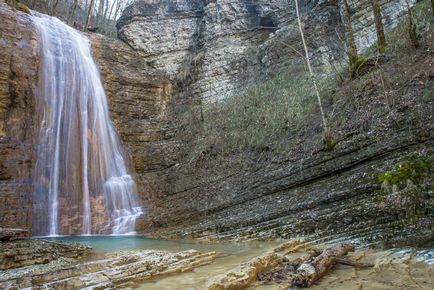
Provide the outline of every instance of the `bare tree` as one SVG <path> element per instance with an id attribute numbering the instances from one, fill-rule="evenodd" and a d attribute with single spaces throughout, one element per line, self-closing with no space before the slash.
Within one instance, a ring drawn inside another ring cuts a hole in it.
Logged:
<path id="1" fill-rule="evenodd" d="M 309 51 L 306 42 L 303 30 L 302 22 L 301 21 L 299 9 L 298 0 L 294 0 L 298 24 L 302 41 L 303 46 L 305 53 L 305 59 L 307 63 L 308 69 L 312 80 L 316 95 L 318 103 L 320 110 L 323 126 L 324 131 L 324 135 L 326 143 L 328 143 L 331 139 L 331 137 L 323 107 L 321 97 L 319 91 L 317 82 L 311 65 Z"/>
<path id="2" fill-rule="evenodd" d="M 67 21 L 67 23 L 71 23 L 73 21 L 76 11 L 78 4 L 78 0 L 74 0 L 74 1 L 70 9 L 69 10 Z"/>
<path id="3" fill-rule="evenodd" d="M 351 22 L 351 18 L 349 6 L 347 2 L 347 0 L 340 0 L 340 6 L 342 11 L 343 21 L 346 37 L 347 55 L 348 55 L 350 71 L 352 72 L 354 67 L 358 60 L 358 53 L 356 44 L 353 31 Z"/>
<path id="4" fill-rule="evenodd" d="M 414 21 L 413 16 L 410 5 L 407 0 L 406 0 L 408 15 L 409 20 L 408 25 L 408 31 L 411 42 L 415 48 L 418 48 L 420 44 L 419 43 L 419 35 L 417 32 L 417 27 Z"/>
<path id="5" fill-rule="evenodd" d="M 377 35 L 377 46 L 378 50 L 380 53 L 384 53 L 387 46 L 387 44 L 382 19 L 381 10 L 381 6 L 379 0 L 371 0 L 371 5 L 372 5 L 375 22 L 376 31 Z"/>
<path id="6" fill-rule="evenodd" d="M 90 2 L 87 14 L 85 23 L 84 28 L 85 29 L 87 29 L 89 25 L 93 11 L 93 7 L 95 2 L 95 0 L 90 0 Z"/>

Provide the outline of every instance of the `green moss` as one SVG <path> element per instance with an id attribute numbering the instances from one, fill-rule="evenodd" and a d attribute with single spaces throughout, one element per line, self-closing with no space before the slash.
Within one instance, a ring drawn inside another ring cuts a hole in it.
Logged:
<path id="1" fill-rule="evenodd" d="M 399 163 L 394 170 L 384 172 L 378 175 L 378 182 L 382 184 L 386 182 L 391 185 L 396 185 L 399 187 L 405 186 L 407 181 L 407 180 L 411 180 L 414 184 L 420 184 L 423 179 L 432 177 L 432 172 L 433 160 L 429 158 L 422 157 L 418 157 L 412 156 L 409 161 L 404 161 Z"/>
<path id="2" fill-rule="evenodd" d="M 349 62 L 349 71 L 351 76 L 354 76 L 360 74 L 367 65 L 372 59 L 372 57 L 365 56 L 361 55 L 357 55 L 357 56 L 352 57 Z"/>
<path id="3" fill-rule="evenodd" d="M 419 35 L 417 32 L 417 28 L 416 24 L 415 24 L 411 21 L 410 20 L 408 31 L 411 42 L 415 48 L 418 48 L 420 46 L 419 41 Z"/>
<path id="4" fill-rule="evenodd" d="M 332 136 L 324 136 L 324 140 L 325 148 L 326 151 L 332 151 L 334 149 L 338 142 L 335 140 L 334 140 Z"/>
<path id="5" fill-rule="evenodd" d="M 382 202 L 386 196 L 395 191 L 396 190 L 389 190 L 394 188 L 398 191 L 399 195 L 405 202 L 405 207 L 401 213 L 410 223 L 423 216 L 431 213 L 432 210 L 428 200 L 424 194 L 427 190 L 432 190 L 432 181 L 433 159 L 431 158 L 416 156 L 410 156 L 410 157 L 396 165 L 395 169 L 378 174 L 378 181 L 382 186 L 382 190 L 379 191 L 376 197 L 378 202 Z"/>

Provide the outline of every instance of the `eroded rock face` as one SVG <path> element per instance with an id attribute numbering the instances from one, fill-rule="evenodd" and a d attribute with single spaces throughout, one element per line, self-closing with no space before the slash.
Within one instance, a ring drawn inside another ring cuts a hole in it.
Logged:
<path id="1" fill-rule="evenodd" d="M 77 262 L 77 258 L 81 256 L 81 251 L 74 248 L 80 245 L 62 245 L 70 250 L 69 254 L 63 252 L 58 249 L 50 249 L 55 252 L 50 256 L 57 256 L 59 261 L 46 260 L 44 253 L 38 258 L 46 263 L 32 267 L 25 267 L 0 273 L 0 288 L 5 289 L 25 288 L 29 287 L 55 289 L 82 289 L 86 287 L 93 289 L 126 288 L 136 282 L 155 279 L 159 277 L 190 271 L 197 267 L 211 263 L 217 257 L 215 252 L 202 253 L 194 250 L 185 251 L 177 253 L 171 253 L 163 251 L 141 251 L 131 252 L 127 251 L 108 255 L 101 259 Z M 42 243 L 55 243 L 44 241 L 31 241 Z"/>
<path id="2" fill-rule="evenodd" d="M 22 241 L 0 242 L 0 270 L 12 269 L 32 265 L 46 264 L 52 261 L 63 258 L 67 258 L 75 260 L 90 254 L 90 247 L 79 244 L 66 243 L 55 241 L 33 240 L 20 240 Z M 2 279 L 0 276 L 0 283 Z"/>
<path id="3" fill-rule="evenodd" d="M 270 54 L 265 55 L 272 45 L 267 45 L 266 42 L 272 39 L 272 33 L 294 18 L 287 8 L 287 2 L 283 0 L 267 1 L 252 1 L 248 0 L 238 1 L 222 0 L 224 1 L 138 1 L 126 9 L 118 23 L 119 37 L 131 46 L 142 53 L 143 57 L 155 67 L 165 72 L 171 79 L 184 82 L 189 85 L 185 90 L 197 98 L 211 101 L 218 100 L 235 93 L 260 77 L 267 65 L 272 65 L 282 61 L 275 58 L 271 64 L 266 63 Z M 303 10 L 316 5 L 314 1 L 303 2 Z M 283 47 L 279 44 L 276 52 Z M 273 40 L 273 45 L 278 44 Z"/>
<path id="4" fill-rule="evenodd" d="M 195 1 L 136 1 L 125 10 L 117 25 L 119 37 L 136 50 L 141 52 L 144 58 L 155 67 L 165 72 L 171 79 L 183 82 L 188 93 L 196 98 L 207 101 L 217 101 L 236 93 L 253 83 L 273 75 L 282 69 L 303 63 L 300 57 L 294 50 L 302 51 L 293 5 L 284 0 L 265 1 L 261 0 L 230 0 L 212 1 Z M 336 62 L 345 57 L 343 44 L 344 34 L 341 22 L 339 4 L 335 1 L 300 1 L 300 9 L 303 14 L 304 29 L 308 40 L 308 45 L 316 65 L 329 68 L 330 63 Z M 361 51 L 375 43 L 376 36 L 371 3 L 367 0 L 362 1 L 348 1 L 352 14 L 355 37 Z M 386 30 L 394 28 L 405 13 L 406 7 L 403 1 L 382 1 L 385 26 Z"/>
<path id="5" fill-rule="evenodd" d="M 100 68 L 101 74 L 109 101 L 112 119 L 117 128 L 126 152 L 129 157 L 130 167 L 135 172 L 134 177 L 138 187 L 139 197 L 145 207 L 149 207 L 153 203 L 158 202 L 158 197 L 160 193 L 160 184 L 165 182 L 164 170 L 173 165 L 178 155 L 176 149 L 178 141 L 173 139 L 174 129 L 171 125 L 172 119 L 171 109 L 173 105 L 172 94 L 172 84 L 162 73 L 151 67 L 142 59 L 140 55 L 125 44 L 118 40 L 111 39 L 95 34 L 90 34 L 95 59 Z"/>
<path id="6" fill-rule="evenodd" d="M 36 45 L 35 35 L 31 21 L 27 14 L 11 8 L 4 3 L 0 3 L 0 17 L 1 21 L 0 36 L 0 226 L 13 228 L 18 227 L 26 227 L 30 224 L 31 207 L 30 203 L 31 187 L 31 180 L 33 141 L 34 92 L 37 78 L 37 59 L 35 51 Z"/>

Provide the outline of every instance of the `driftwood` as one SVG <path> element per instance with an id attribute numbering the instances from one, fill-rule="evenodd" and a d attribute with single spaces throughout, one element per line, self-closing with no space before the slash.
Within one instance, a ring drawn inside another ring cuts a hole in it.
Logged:
<path id="1" fill-rule="evenodd" d="M 296 259 L 288 261 L 284 261 L 282 264 L 275 268 L 259 274 L 257 276 L 257 280 L 265 283 L 269 283 L 273 282 L 281 284 L 282 283 L 290 283 L 294 277 L 294 273 L 299 267 L 299 266 L 307 261 L 312 259 L 317 256 L 321 254 L 321 249 L 314 247 L 308 249 L 304 254 Z"/>
<path id="2" fill-rule="evenodd" d="M 354 245 L 350 243 L 342 243 L 344 244 L 339 244 L 325 250 L 320 255 L 316 257 L 311 261 L 306 262 L 301 265 L 297 269 L 295 277 L 292 281 L 292 286 L 305 287 L 309 287 L 323 276 L 337 263 L 337 259 L 345 255 L 349 252 L 354 250 Z"/>

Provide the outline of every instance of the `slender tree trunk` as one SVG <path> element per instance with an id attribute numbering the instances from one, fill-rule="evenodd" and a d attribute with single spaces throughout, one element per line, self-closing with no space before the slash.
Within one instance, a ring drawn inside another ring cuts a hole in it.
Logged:
<path id="1" fill-rule="evenodd" d="M 54 0 L 51 7 L 51 15 L 54 16 L 55 14 L 55 13 L 59 0 Z"/>
<path id="2" fill-rule="evenodd" d="M 323 108 L 322 102 L 319 91 L 316 79 L 311 65 L 309 52 L 307 46 L 304 35 L 299 9 L 298 0 L 294 0 L 295 4 L 296 11 L 298 24 L 301 36 L 304 49 L 306 57 L 306 60 L 309 72 L 312 79 L 318 102 L 320 110 L 323 126 L 325 138 L 331 138 L 325 115 Z"/>
<path id="3" fill-rule="evenodd" d="M 70 10 L 67 21 L 69 23 L 74 20 L 76 9 L 78 5 L 78 0 L 74 0 L 73 4 Z"/>
<path id="4" fill-rule="evenodd" d="M 350 70 L 352 73 L 355 63 L 357 62 L 358 58 L 357 46 L 356 45 L 354 36 L 351 22 L 351 18 L 348 4 L 346 0 L 340 0 L 340 4 L 342 11 L 343 17 L 343 21 L 346 37 L 347 55 L 348 55 Z"/>
<path id="5" fill-rule="evenodd" d="M 104 0 L 99 0 L 99 6 L 97 14 L 97 19 L 95 25 L 95 26 L 99 27 L 100 23 L 101 23 L 104 11 L 104 4 L 105 4 Z"/>
<path id="6" fill-rule="evenodd" d="M 380 53 L 384 53 L 387 46 L 387 44 L 382 19 L 381 10 L 381 6 L 379 0 L 371 0 L 371 2 L 374 14 L 375 24 L 377 36 L 377 46 L 378 50 Z"/>
<path id="7" fill-rule="evenodd" d="M 90 2 L 88 10 L 86 19 L 84 29 L 85 30 L 87 29 L 90 23 L 90 21 L 92 14 L 94 4 L 95 0 L 90 0 Z"/>
<path id="8" fill-rule="evenodd" d="M 122 1 L 118 0 L 117 3 L 114 15 L 114 18 L 115 20 L 119 12 L 121 6 L 121 2 Z"/>
<path id="9" fill-rule="evenodd" d="M 415 48 L 418 48 L 420 46 L 419 41 L 419 35 L 417 32 L 417 27 L 415 23 L 414 22 L 413 15 L 411 9 L 410 4 L 406 1 L 408 13 L 409 23 L 408 27 L 408 31 L 411 42 Z"/>
<path id="10" fill-rule="evenodd" d="M 115 6 L 116 1 L 113 0 L 113 2 L 110 8 L 110 10 L 108 16 L 105 20 L 106 24 L 108 24 L 111 18 L 114 6 Z"/>

